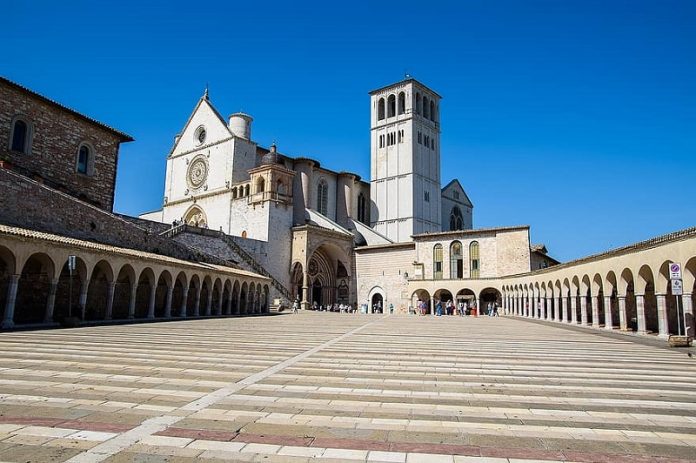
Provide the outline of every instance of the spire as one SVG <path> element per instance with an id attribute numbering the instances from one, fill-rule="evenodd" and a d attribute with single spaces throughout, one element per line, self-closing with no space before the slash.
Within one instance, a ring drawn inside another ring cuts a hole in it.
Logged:
<path id="1" fill-rule="evenodd" d="M 203 96 L 203 97 L 205 100 L 209 100 L 209 92 L 208 83 L 206 83 L 205 90 Z"/>

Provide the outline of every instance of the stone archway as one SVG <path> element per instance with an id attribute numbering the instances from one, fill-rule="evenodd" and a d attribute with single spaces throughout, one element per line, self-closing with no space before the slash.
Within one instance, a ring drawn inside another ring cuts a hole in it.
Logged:
<path id="1" fill-rule="evenodd" d="M 208 225 L 207 216 L 203 210 L 199 206 L 195 205 L 191 206 L 184 216 L 184 222 L 188 225 L 203 228 L 207 228 Z"/>

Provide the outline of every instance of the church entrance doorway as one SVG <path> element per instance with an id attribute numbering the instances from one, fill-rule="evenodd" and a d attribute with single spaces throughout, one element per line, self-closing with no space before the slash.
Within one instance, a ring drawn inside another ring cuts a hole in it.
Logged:
<path id="1" fill-rule="evenodd" d="M 315 280 L 312 286 L 312 305 L 315 306 L 320 307 L 322 304 L 322 286 L 321 282 L 317 279 L 318 280 Z"/>
<path id="2" fill-rule="evenodd" d="M 383 313 L 383 303 L 384 303 L 382 295 L 379 293 L 377 293 L 373 295 L 371 303 L 372 313 Z"/>

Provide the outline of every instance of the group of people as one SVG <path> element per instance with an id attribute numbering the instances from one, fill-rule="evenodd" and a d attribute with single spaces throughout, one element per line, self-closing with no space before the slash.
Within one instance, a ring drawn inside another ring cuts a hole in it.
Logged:
<path id="1" fill-rule="evenodd" d="M 344 313 L 353 313 L 357 311 L 357 310 L 353 305 L 341 303 L 327 304 L 329 305 L 318 304 L 315 300 L 311 308 L 312 310 L 317 311 L 335 312 Z M 296 298 L 292 305 L 292 313 L 299 313 L 300 306 L 301 304 L 299 298 Z"/>
<path id="2" fill-rule="evenodd" d="M 438 300 L 435 304 L 435 316 L 449 315 L 470 316 L 479 316 L 478 309 L 475 303 L 469 305 L 468 302 L 460 300 L 456 306 L 452 300 L 448 300 L 443 306 L 442 300 Z M 497 302 L 489 302 L 486 306 L 484 314 L 483 312 L 479 315 L 485 315 L 493 317 L 499 315 L 498 309 L 499 307 Z M 419 300 L 416 309 L 416 313 L 419 315 L 428 315 L 429 303 L 426 301 Z"/>

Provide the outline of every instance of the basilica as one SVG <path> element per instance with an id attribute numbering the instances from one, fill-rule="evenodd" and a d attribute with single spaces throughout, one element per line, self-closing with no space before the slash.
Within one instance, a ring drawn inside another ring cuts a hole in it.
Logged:
<path id="1" fill-rule="evenodd" d="M 455 248 L 459 261 L 452 277 L 490 277 L 531 270 L 532 260 L 527 229 L 472 232 L 474 206 L 457 179 L 442 187 L 440 167 L 440 95 L 417 80 L 410 77 L 370 92 L 370 117 L 371 175 L 369 181 L 347 171 L 336 172 L 322 167 L 320 160 L 282 153 L 275 144 L 265 149 L 252 139 L 252 116 L 235 112 L 225 119 L 211 102 L 206 92 L 197 103 L 167 157 L 163 207 L 139 218 L 169 224 L 184 224 L 177 237 L 188 244 L 203 243 L 205 233 L 195 233 L 194 227 L 220 231 L 244 253 L 237 260 L 255 262 L 273 278 L 276 297 L 299 298 L 305 308 L 337 303 L 397 306 L 399 311 L 409 307 L 411 296 L 403 297 L 409 276 L 432 272 L 430 258 L 419 260 L 416 245 L 446 232 L 453 240 L 467 237 Z M 375 259 L 396 259 L 399 265 L 375 275 Z M 489 260 L 491 252 L 507 256 L 517 252 L 512 267 Z M 545 266 L 556 262 L 539 251 L 535 255 Z M 450 245 L 438 258 L 450 258 Z"/>

